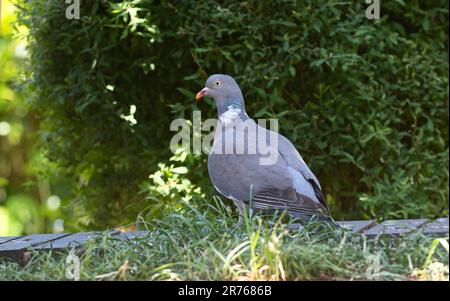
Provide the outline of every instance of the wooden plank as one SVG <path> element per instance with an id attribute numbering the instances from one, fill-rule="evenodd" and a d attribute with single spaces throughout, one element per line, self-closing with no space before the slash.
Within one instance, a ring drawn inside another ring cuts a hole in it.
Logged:
<path id="1" fill-rule="evenodd" d="M 304 227 L 299 223 L 293 223 L 289 225 L 288 224 L 288 229 L 291 230 L 296 230 L 302 228 L 300 227 Z"/>
<path id="2" fill-rule="evenodd" d="M 0 254 L 0 259 L 3 257 L 8 258 L 18 263 L 23 266 L 25 263 L 28 257 L 24 252 L 20 251 L 1 251 Z M 10 242 L 16 239 L 21 238 L 21 236 L 11 236 L 7 237 L 0 237 L 0 245 L 4 243 Z"/>
<path id="3" fill-rule="evenodd" d="M 21 236 L 8 236 L 6 237 L 0 237 L 0 246 L 3 243 L 5 243 L 18 238 Z"/>
<path id="4" fill-rule="evenodd" d="M 399 236 L 409 232 L 420 227 L 426 223 L 429 219 L 416 219 L 414 220 L 389 220 L 382 223 L 374 227 L 364 231 L 363 234 L 369 237 L 374 237 L 380 235 L 395 236 Z"/>
<path id="5" fill-rule="evenodd" d="M 59 238 L 69 235 L 70 234 L 35 234 L 21 237 L 11 240 L 0 245 L 0 254 L 4 251 L 17 251 L 29 248 L 30 247 L 41 244 L 53 241 Z"/>
<path id="6" fill-rule="evenodd" d="M 126 240 L 131 240 L 137 238 L 141 238 L 147 236 L 149 233 L 149 231 L 130 231 L 126 232 L 122 232 L 114 236 L 114 238 L 116 238 Z"/>
<path id="7" fill-rule="evenodd" d="M 41 244 L 34 247 L 34 249 L 39 250 L 49 250 L 51 249 L 55 250 L 59 250 L 67 248 L 78 247 L 86 243 L 89 239 L 94 239 L 99 236 L 102 232 L 83 232 L 79 233 L 73 233 L 60 239 L 51 242 L 47 244 Z"/>
<path id="8" fill-rule="evenodd" d="M 346 230 L 350 230 L 357 233 L 360 233 L 364 231 L 377 225 L 376 221 L 370 220 L 358 220 L 356 221 L 337 221 L 336 223 Z"/>
<path id="9" fill-rule="evenodd" d="M 64 249 L 71 248 L 75 247 L 76 248 L 81 246 L 85 244 L 90 240 L 94 239 L 105 234 L 105 232 L 96 231 L 94 232 L 86 232 L 76 233 L 70 234 L 55 240 L 48 243 L 39 244 L 33 247 L 33 249 L 40 250 L 59 250 Z M 111 235 L 116 235 L 121 232 L 113 230 L 108 233 Z"/>
<path id="10" fill-rule="evenodd" d="M 361 233 L 361 232 L 370 228 L 376 226 L 376 222 L 371 220 L 359 220 L 355 221 L 337 221 L 336 223 L 342 227 L 343 228 L 357 233 Z M 303 225 L 296 223 L 289 225 L 288 229 L 294 230 L 299 229 Z"/>
<path id="11" fill-rule="evenodd" d="M 14 261 L 19 264 L 19 265 L 24 266 L 31 256 L 30 252 L 26 250 L 15 250 L 13 251 L 2 251 L 0 254 L 0 259 L 5 258 L 7 258 Z"/>
<path id="12" fill-rule="evenodd" d="M 431 234 L 444 235 L 449 233 L 449 219 L 448 217 L 446 218 L 440 218 L 424 226 L 423 229 L 424 234 Z"/>
<path id="13" fill-rule="evenodd" d="M 35 245 L 46 243 L 62 237 L 69 234 L 33 234 L 33 235 L 18 237 L 8 240 L 1 244 L 0 245 L 0 257 L 5 257 L 11 259 L 15 261 L 21 265 L 24 266 L 30 257 L 28 249 L 33 247 Z"/>

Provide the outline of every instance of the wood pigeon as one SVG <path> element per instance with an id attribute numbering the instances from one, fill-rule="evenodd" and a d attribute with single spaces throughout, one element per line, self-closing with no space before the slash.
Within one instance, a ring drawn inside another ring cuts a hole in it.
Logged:
<path id="1" fill-rule="evenodd" d="M 241 224 L 244 210 L 250 204 L 252 209 L 266 211 L 284 211 L 297 218 L 303 223 L 309 221 L 312 216 L 318 216 L 320 220 L 325 220 L 337 227 L 331 216 L 318 180 L 304 161 L 299 153 L 291 142 L 283 136 L 259 125 L 246 114 L 243 95 L 236 81 L 230 76 L 222 74 L 216 74 L 208 78 L 205 86 L 196 96 L 197 101 L 203 97 L 208 96 L 214 99 L 217 107 L 219 119 L 215 130 L 213 144 L 208 159 L 208 171 L 213 184 L 217 191 L 224 196 L 234 201 L 240 212 L 239 224 Z"/>

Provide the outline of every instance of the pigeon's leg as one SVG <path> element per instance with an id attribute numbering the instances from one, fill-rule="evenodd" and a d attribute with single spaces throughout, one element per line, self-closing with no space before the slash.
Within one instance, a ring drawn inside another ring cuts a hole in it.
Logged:
<path id="1" fill-rule="evenodd" d="M 239 219 L 237 225 L 236 223 L 236 227 L 239 227 L 243 225 L 244 223 L 244 216 L 246 209 L 246 205 L 242 202 L 235 202 L 236 206 L 238 207 L 239 213 Z"/>
<path id="2" fill-rule="evenodd" d="M 244 223 L 244 219 L 243 219 L 242 215 L 239 215 L 239 218 L 237 224 L 236 223 L 236 228 L 240 228 Z"/>

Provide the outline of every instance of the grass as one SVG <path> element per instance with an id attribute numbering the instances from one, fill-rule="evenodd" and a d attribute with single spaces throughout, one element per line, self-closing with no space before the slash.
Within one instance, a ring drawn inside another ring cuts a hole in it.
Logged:
<path id="1" fill-rule="evenodd" d="M 80 280 L 408 280 L 425 279 L 448 280 L 448 237 L 435 239 L 416 232 L 395 240 L 381 239 L 367 240 L 364 236 L 332 229 L 316 223 L 312 223 L 298 230 L 288 230 L 286 224 L 282 224 L 279 219 L 263 219 L 259 216 L 248 217 L 243 226 L 236 228 L 236 213 L 217 199 L 213 199 L 211 203 L 200 202 L 194 205 L 185 204 L 176 210 L 167 208 L 163 219 L 146 223 L 150 231 L 149 235 L 132 241 L 119 240 L 106 234 L 98 239 L 89 243 L 86 248 L 77 250 L 75 254 L 68 251 L 57 254 L 50 252 L 35 252 L 27 265 L 23 268 L 7 260 L 0 260 L 0 280 L 64 280 L 69 277 L 73 267 L 79 262 Z"/>

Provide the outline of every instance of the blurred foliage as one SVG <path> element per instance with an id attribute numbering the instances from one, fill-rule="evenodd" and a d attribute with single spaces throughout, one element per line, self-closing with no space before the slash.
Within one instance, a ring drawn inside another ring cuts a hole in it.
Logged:
<path id="1" fill-rule="evenodd" d="M 282 133 L 292 140 L 320 180 L 336 218 L 406 218 L 442 216 L 448 212 L 448 2 L 443 0 L 382 1 L 381 20 L 368 20 L 365 16 L 366 4 L 362 1 L 216 1 L 89 0 L 81 2 L 81 20 L 64 19 L 66 7 L 65 1 L 33 1 L 17 0 L 20 8 L 19 22 L 29 28 L 30 67 L 23 87 L 29 101 L 40 114 L 42 121 L 40 145 L 49 161 L 54 162 L 71 181 L 72 195 L 67 207 L 86 226 L 104 226 L 128 221 L 153 202 L 184 198 L 194 191 L 189 182 L 201 188 L 206 195 L 213 194 L 213 189 L 206 172 L 205 156 L 187 155 L 188 163 L 169 161 L 170 123 L 176 117 L 190 118 L 195 105 L 192 94 L 202 88 L 208 74 L 225 73 L 235 76 L 245 95 L 248 114 L 257 118 L 279 118 Z M 200 104 L 204 118 L 217 115 L 211 101 Z M 177 174 L 172 168 L 187 167 Z M 150 181 L 147 175 L 155 171 Z"/>
<path id="2" fill-rule="evenodd" d="M 2 1 L 2 15 L 0 35 L 0 236 L 28 234 L 39 232 L 64 231 L 63 218 L 60 211 L 60 197 L 64 196 L 64 188 L 68 185 L 61 185 L 61 178 L 53 177 L 50 168 L 40 171 L 34 161 L 43 167 L 46 160 L 38 148 L 33 147 L 35 143 L 35 133 L 38 128 L 38 121 L 33 111 L 25 104 L 21 90 L 17 85 L 18 78 L 23 67 L 27 56 L 26 43 L 17 33 L 24 33 L 25 28 L 17 28 L 16 35 L 13 26 L 15 20 L 12 1 Z M 48 175 L 44 177 L 37 177 L 40 173 Z"/>
<path id="3" fill-rule="evenodd" d="M 141 187 L 140 193 L 144 194 L 150 205 L 139 213 L 140 215 L 149 216 L 160 219 L 163 212 L 162 208 L 167 209 L 168 205 L 171 209 L 176 210 L 182 207 L 184 202 L 188 203 L 195 198 L 206 198 L 200 187 L 196 187 L 185 175 L 188 174 L 189 170 L 194 170 L 197 158 L 193 156 L 189 156 L 187 151 L 182 148 L 178 148 L 174 155 L 169 160 L 169 165 L 165 163 L 159 163 L 157 171 L 149 176 L 152 181 L 145 182 Z"/>

